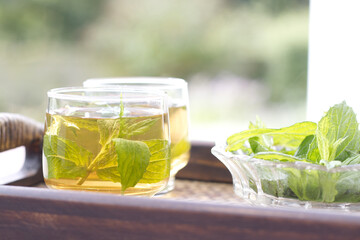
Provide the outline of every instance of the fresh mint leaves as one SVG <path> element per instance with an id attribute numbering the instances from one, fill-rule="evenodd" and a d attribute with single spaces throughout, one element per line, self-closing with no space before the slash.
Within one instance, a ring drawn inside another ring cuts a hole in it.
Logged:
<path id="1" fill-rule="evenodd" d="M 335 171 L 337 167 L 360 164 L 360 137 L 359 126 L 354 112 L 351 107 L 347 106 L 345 102 L 332 106 L 318 123 L 308 122 L 297 123 L 289 127 L 278 129 L 274 129 L 266 128 L 264 124 L 258 119 L 255 124 L 251 123 L 249 129 L 231 136 L 227 140 L 227 146 L 226 150 L 238 155 L 240 151 L 255 158 L 269 161 L 282 162 L 306 162 L 318 165 L 324 165 L 328 170 L 322 170 L 307 168 L 300 169 L 288 167 L 279 168 L 271 174 L 267 174 L 265 178 L 261 179 L 263 192 L 281 197 L 289 197 L 297 198 L 301 200 L 312 201 L 330 202 L 345 201 L 351 202 L 360 201 L 360 190 L 356 179 L 360 179 L 360 172 Z M 266 171 L 266 169 L 259 168 L 260 173 Z"/>
<path id="2" fill-rule="evenodd" d="M 300 122 L 302 123 L 297 123 L 289 127 L 278 129 L 261 128 L 255 129 L 250 129 L 230 136 L 227 140 L 228 145 L 226 149 L 228 151 L 235 151 L 241 148 L 247 140 L 253 137 L 258 137 L 269 136 L 273 137 L 274 145 L 282 145 L 282 147 L 288 147 L 293 148 L 299 145 L 304 138 L 309 135 L 314 134 L 316 127 L 316 123 L 310 122 Z"/>
<path id="3" fill-rule="evenodd" d="M 320 164 L 321 160 L 326 162 L 335 161 L 339 161 L 344 162 L 347 158 L 356 156 L 359 153 L 360 139 L 359 125 L 356 119 L 356 116 L 352 109 L 343 102 L 330 108 L 324 117 L 320 120 L 318 124 L 311 122 L 305 122 L 297 123 L 289 127 L 278 129 L 260 128 L 256 128 L 251 124 L 251 129 L 230 136 L 227 140 L 228 145 L 226 150 L 232 152 L 246 148 L 252 155 L 261 153 L 265 157 L 265 154 L 272 155 L 276 152 L 281 153 L 281 157 L 285 152 L 288 156 L 293 155 L 288 159 L 297 159 L 308 162 Z M 264 137 L 271 137 L 272 141 L 263 141 Z M 289 155 L 293 150 L 295 153 Z M 250 148 L 245 145 L 249 144 Z M 272 142 L 270 146 L 268 142 Z M 268 160 L 271 157 L 266 157 Z"/>

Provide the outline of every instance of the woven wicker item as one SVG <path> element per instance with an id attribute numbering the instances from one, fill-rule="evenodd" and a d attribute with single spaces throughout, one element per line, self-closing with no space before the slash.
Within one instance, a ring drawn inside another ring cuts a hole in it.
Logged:
<path id="1" fill-rule="evenodd" d="M 16 147 L 25 146 L 26 152 L 26 157 L 25 162 L 22 168 L 19 172 L 5 176 L 0 176 L 0 184 L 22 185 L 25 186 L 32 185 L 42 180 L 41 161 L 42 144 L 43 134 L 43 125 L 29 118 L 16 114 L 4 113 L 0 113 L 0 152 L 16 148 Z M 12 159 L 8 159 L 8 161 L 12 161 Z"/>
<path id="2" fill-rule="evenodd" d="M 43 126 L 39 123 L 29 118 L 16 114 L 4 113 L 0 113 L 0 152 L 11 149 L 21 146 L 26 146 L 39 147 L 38 144 L 40 144 L 43 136 Z"/>

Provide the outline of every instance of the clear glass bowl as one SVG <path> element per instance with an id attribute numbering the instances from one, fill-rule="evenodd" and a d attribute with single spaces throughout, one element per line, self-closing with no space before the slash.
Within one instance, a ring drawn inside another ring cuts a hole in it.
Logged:
<path id="1" fill-rule="evenodd" d="M 324 166 L 301 162 L 296 162 L 292 163 L 288 162 L 272 161 L 257 159 L 250 156 L 239 153 L 225 152 L 226 144 L 218 144 L 212 148 L 212 153 L 228 168 L 232 175 L 235 194 L 253 204 L 260 205 L 264 205 L 312 208 L 319 208 L 338 209 L 360 211 L 360 165 L 342 166 L 328 169 Z"/>

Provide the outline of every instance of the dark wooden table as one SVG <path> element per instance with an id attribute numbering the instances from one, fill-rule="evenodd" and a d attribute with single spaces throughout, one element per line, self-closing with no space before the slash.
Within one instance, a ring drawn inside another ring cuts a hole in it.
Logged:
<path id="1" fill-rule="evenodd" d="M 233 194 L 230 174 L 227 170 L 210 152 L 211 144 L 194 143 L 191 152 L 191 159 L 189 165 L 179 173 L 176 183 L 176 189 L 171 193 L 151 198 L 119 196 L 115 195 L 83 192 L 50 190 L 42 187 L 42 183 L 38 181 L 32 186 L 0 186 L 0 239 L 168 239 L 277 239 L 360 239 L 360 213 L 323 210 L 290 209 L 253 206 L 247 203 Z"/>

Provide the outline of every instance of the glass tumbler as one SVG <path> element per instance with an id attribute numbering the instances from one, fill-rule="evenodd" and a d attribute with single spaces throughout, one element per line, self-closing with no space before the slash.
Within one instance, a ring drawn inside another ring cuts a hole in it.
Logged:
<path id="1" fill-rule="evenodd" d="M 166 187 L 170 173 L 170 136 L 169 132 L 167 96 L 161 92 L 102 87 L 98 88 L 75 87 L 54 89 L 48 92 L 48 105 L 46 114 L 45 131 L 43 146 L 43 170 L 45 182 L 48 187 L 56 189 L 82 190 L 89 191 L 105 192 L 128 195 L 139 195 L 152 196 Z"/>
<path id="2" fill-rule="evenodd" d="M 171 138 L 171 168 L 168 186 L 160 193 L 165 193 L 174 189 L 175 185 L 175 176 L 177 172 L 186 166 L 190 157 L 190 144 L 188 136 L 189 118 L 188 114 L 189 106 L 188 88 L 186 83 L 183 79 L 173 78 L 145 77 L 132 77 L 128 78 L 118 78 L 96 79 L 89 79 L 82 84 L 87 87 L 111 86 L 132 87 L 148 91 L 157 90 L 161 91 L 167 94 L 169 98 L 170 136 Z"/>

